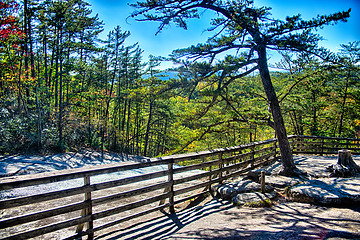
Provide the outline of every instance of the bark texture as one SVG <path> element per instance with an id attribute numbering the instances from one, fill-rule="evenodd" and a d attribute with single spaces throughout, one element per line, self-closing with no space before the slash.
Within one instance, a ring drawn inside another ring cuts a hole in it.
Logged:
<path id="1" fill-rule="evenodd" d="M 258 64 L 262 82 L 270 107 L 272 116 L 273 116 L 275 132 L 278 139 L 281 156 L 282 168 L 278 174 L 288 176 L 296 176 L 302 173 L 295 165 L 293 158 L 292 153 L 288 139 L 284 122 L 281 112 L 280 105 L 274 88 L 272 84 L 270 74 L 268 68 L 266 54 L 266 50 L 265 46 L 263 47 L 259 47 L 257 51 L 259 56 Z"/>

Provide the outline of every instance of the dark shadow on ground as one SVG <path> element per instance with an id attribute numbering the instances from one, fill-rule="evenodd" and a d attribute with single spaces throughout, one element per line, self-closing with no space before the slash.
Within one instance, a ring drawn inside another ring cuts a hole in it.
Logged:
<path id="1" fill-rule="evenodd" d="M 271 208 L 238 208 L 226 202 L 221 202 L 217 200 L 212 200 L 203 206 L 199 206 L 184 210 L 174 215 L 165 214 L 165 215 L 149 221 L 134 224 L 123 229 L 113 231 L 101 236 L 94 237 L 98 240 L 133 239 L 251 239 L 263 240 L 272 239 L 300 240 L 307 239 L 360 239 L 360 232 L 355 232 L 344 230 L 345 225 L 350 225 L 352 229 L 360 229 L 360 219 L 342 218 L 337 218 L 332 215 L 328 215 L 321 214 L 329 210 L 325 207 L 313 206 L 309 204 L 293 203 L 283 203 Z M 208 218 L 218 218 L 219 225 L 205 224 Z M 359 208 L 353 208 L 358 213 Z M 227 226 L 224 220 L 230 222 Z M 260 228 L 267 225 L 269 227 Z"/>
<path id="2" fill-rule="evenodd" d="M 198 231 L 190 232 L 186 234 L 191 236 L 190 238 L 185 236 L 179 236 L 175 239 L 201 239 L 224 240 L 236 240 L 240 239 L 255 240 L 277 240 L 281 239 L 292 240 L 302 240 L 319 239 L 323 240 L 328 239 L 340 239 L 344 240 L 349 239 L 359 239 L 360 236 L 345 232 L 339 231 L 335 231 L 324 229 L 321 230 L 315 229 L 319 232 L 316 234 L 306 234 L 305 232 L 309 230 L 309 229 L 302 227 L 292 229 L 290 228 L 281 232 L 263 231 L 260 230 L 256 231 L 245 231 L 229 229 L 219 229 L 213 230 L 203 229 Z M 221 235 L 223 237 L 213 237 Z"/>
<path id="3" fill-rule="evenodd" d="M 163 216 L 144 222 L 137 223 L 124 229 L 119 230 L 110 232 L 101 236 L 96 236 L 95 239 L 104 239 L 108 240 L 121 239 L 161 239 L 170 236 L 178 231 L 190 223 L 195 222 L 203 218 L 212 214 L 227 210 L 234 207 L 229 202 L 225 202 L 217 200 L 212 200 L 214 201 L 209 202 L 203 206 L 197 206 L 190 208 L 184 210 L 175 214 L 170 214 L 163 212 L 164 216 Z"/>

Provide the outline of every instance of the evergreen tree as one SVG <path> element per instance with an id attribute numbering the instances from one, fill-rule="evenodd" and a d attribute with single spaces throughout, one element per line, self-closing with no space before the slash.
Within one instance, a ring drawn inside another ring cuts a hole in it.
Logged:
<path id="1" fill-rule="evenodd" d="M 350 10 L 326 16 L 320 16 L 308 21 L 302 20 L 300 16 L 287 17 L 285 21 L 269 18 L 270 8 L 263 7 L 258 8 L 253 5 L 253 1 L 232 1 L 202 0 L 170 1 L 164 0 L 156 1 L 148 0 L 131 5 L 139 9 L 131 16 L 136 17 L 143 16 L 142 20 L 156 21 L 160 22 L 159 31 L 172 22 L 183 28 L 187 28 L 186 20 L 190 18 L 199 18 L 198 10 L 203 9 L 214 11 L 221 17 L 214 19 L 212 23 L 214 27 L 212 29 L 215 33 L 214 37 L 210 38 L 207 43 L 176 51 L 177 57 L 186 57 L 196 59 L 208 59 L 208 62 L 214 64 L 215 68 L 209 68 L 208 74 L 218 74 L 218 84 L 226 80 L 227 85 L 234 80 L 250 73 L 256 69 L 259 71 L 273 119 L 275 131 L 279 142 L 283 169 L 279 173 L 286 175 L 298 175 L 299 171 L 294 164 L 279 103 L 271 79 L 267 61 L 267 49 L 282 50 L 317 52 L 316 47 L 319 37 L 310 31 L 325 25 L 345 20 L 349 15 Z M 224 62 L 215 63 L 215 57 L 230 52 L 239 52 L 241 53 L 225 58 Z"/>

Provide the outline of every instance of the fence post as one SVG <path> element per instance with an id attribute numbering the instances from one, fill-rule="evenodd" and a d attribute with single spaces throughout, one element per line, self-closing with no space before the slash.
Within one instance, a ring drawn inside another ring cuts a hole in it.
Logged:
<path id="1" fill-rule="evenodd" d="M 325 142 L 324 138 L 321 138 L 321 152 L 320 156 L 323 156 L 324 152 L 324 140 Z"/>
<path id="2" fill-rule="evenodd" d="M 298 146 L 298 150 L 300 153 L 305 151 L 305 147 L 304 140 L 301 136 L 298 141 L 298 145 L 296 146 Z"/>
<path id="3" fill-rule="evenodd" d="M 173 214 L 175 213 L 174 204 L 174 173 L 173 169 L 174 161 L 173 159 L 170 159 L 170 162 L 168 164 L 168 168 L 169 172 L 168 177 L 168 182 L 170 183 L 169 192 L 170 193 L 169 198 L 169 205 L 170 203 L 169 210 L 172 215 Z"/>
<path id="4" fill-rule="evenodd" d="M 209 169 L 210 174 L 209 177 L 209 184 L 208 188 L 211 192 L 211 185 L 213 176 L 212 175 L 212 167 L 210 164 Z"/>
<path id="5" fill-rule="evenodd" d="M 255 153 L 255 145 L 252 145 L 251 148 L 251 161 L 252 159 L 251 163 L 251 167 L 255 166 L 254 165 Z"/>
<path id="6" fill-rule="evenodd" d="M 223 167 L 223 153 L 219 153 L 219 183 L 222 183 L 223 173 L 223 169 L 222 171 Z"/>
<path id="7" fill-rule="evenodd" d="M 276 158 L 277 150 L 277 140 L 275 140 L 274 143 L 274 154 L 273 152 L 274 156 L 275 161 L 277 157 Z"/>
<path id="8" fill-rule="evenodd" d="M 168 168 L 168 181 L 170 184 L 170 186 L 165 188 L 164 191 L 164 193 L 170 192 L 169 198 L 169 202 L 170 206 L 169 207 L 169 211 L 171 214 L 175 213 L 174 206 L 174 173 L 173 169 L 174 161 L 173 159 L 169 159 Z M 165 203 L 165 199 L 161 199 L 159 205 L 163 205 Z"/>
<path id="9" fill-rule="evenodd" d="M 261 182 L 260 180 L 261 184 L 261 191 L 264 195 L 266 190 L 265 185 L 265 171 L 261 171 Z"/>
<path id="10" fill-rule="evenodd" d="M 169 198 L 169 202 L 170 206 L 169 207 L 169 211 L 171 214 L 175 213 L 174 206 L 174 176 L 173 178 L 174 173 L 173 168 L 174 160 L 172 159 L 170 159 L 168 165 L 168 181 L 170 184 L 170 186 L 165 188 L 164 190 L 164 194 L 165 193 L 169 192 L 170 193 Z M 159 205 L 163 205 L 165 203 L 165 199 L 161 199 Z"/>
<path id="11" fill-rule="evenodd" d="M 81 215 L 84 216 L 88 215 L 92 216 L 92 207 L 91 191 L 87 191 L 89 192 L 85 192 L 85 202 L 89 203 L 88 204 L 88 206 L 86 208 L 82 209 Z M 85 176 L 84 179 L 84 186 L 90 186 L 90 176 Z M 84 223 L 77 225 L 76 233 L 80 233 L 83 229 L 84 225 Z M 88 230 L 92 230 L 93 228 L 93 222 L 92 217 L 91 217 L 90 221 L 87 223 L 88 227 Z M 93 240 L 94 238 L 94 233 L 92 232 L 88 234 L 88 240 Z"/>
<path id="12" fill-rule="evenodd" d="M 296 135 L 292 140 L 291 145 L 292 143 L 292 153 L 296 152 L 296 146 L 298 139 L 298 135 Z"/>

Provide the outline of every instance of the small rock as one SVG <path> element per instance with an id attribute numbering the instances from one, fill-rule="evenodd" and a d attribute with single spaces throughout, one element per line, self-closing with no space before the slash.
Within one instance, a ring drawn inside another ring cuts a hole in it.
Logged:
<path id="1" fill-rule="evenodd" d="M 261 172 L 265 170 L 264 169 L 254 169 L 256 170 L 251 170 L 246 174 L 248 178 L 254 180 L 254 181 L 258 181 L 261 175 Z M 265 175 L 270 175 L 270 172 L 266 171 L 265 171 Z"/>
<path id="2" fill-rule="evenodd" d="M 246 181 L 241 181 L 237 182 L 229 183 L 217 187 L 217 192 L 223 200 L 230 200 L 236 195 L 240 193 L 250 192 L 259 191 L 261 190 L 261 185 L 258 183 L 254 182 L 250 180 L 244 180 Z M 266 186 L 266 192 L 270 192 L 274 189 L 270 186 Z"/>
<path id="3" fill-rule="evenodd" d="M 266 176 L 266 181 L 265 179 L 266 184 L 267 184 L 273 187 L 282 188 L 295 185 L 303 181 L 297 178 L 294 178 L 277 175 L 272 175 L 270 176 Z"/>
<path id="4" fill-rule="evenodd" d="M 250 193 L 246 193 L 238 194 L 234 197 L 233 198 L 233 204 L 238 206 L 250 203 L 253 204 L 258 204 L 260 205 L 265 203 L 276 196 L 276 194 L 275 192 L 267 193 L 263 194 L 259 192 L 254 192 Z"/>

